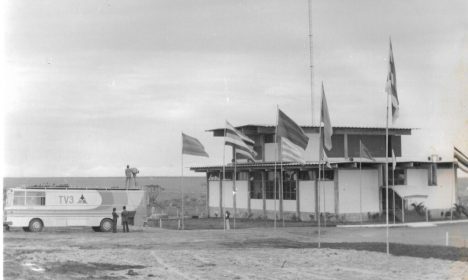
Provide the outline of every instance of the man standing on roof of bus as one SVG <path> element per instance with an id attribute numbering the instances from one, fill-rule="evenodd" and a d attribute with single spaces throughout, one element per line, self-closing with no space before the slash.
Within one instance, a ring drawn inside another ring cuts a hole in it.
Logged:
<path id="1" fill-rule="evenodd" d="M 123 229 L 123 232 L 129 232 L 128 221 L 128 211 L 127 211 L 125 206 L 123 206 L 123 211 L 121 213 L 121 217 Z"/>
<path id="2" fill-rule="evenodd" d="M 112 216 L 113 218 L 113 233 L 116 233 L 117 231 L 117 221 L 119 216 L 116 212 L 116 208 L 113 208 Z"/>
<path id="3" fill-rule="evenodd" d="M 133 176 L 134 185 L 135 187 L 137 186 L 136 177 L 136 176 L 139 172 L 139 170 L 137 168 L 133 167 L 132 169 L 131 167 L 131 171 Z"/>
<path id="4" fill-rule="evenodd" d="M 130 183 L 132 176 L 132 171 L 129 166 L 128 164 L 127 167 L 125 170 L 126 179 L 126 183 L 125 184 L 126 188 L 129 188 L 130 187 Z"/>

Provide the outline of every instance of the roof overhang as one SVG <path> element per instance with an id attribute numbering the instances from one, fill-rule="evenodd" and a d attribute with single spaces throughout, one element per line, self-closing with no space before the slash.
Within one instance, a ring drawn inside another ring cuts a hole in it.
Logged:
<path id="1" fill-rule="evenodd" d="M 364 135 L 385 135 L 386 131 L 386 127 L 368 127 L 346 126 L 333 126 L 333 134 L 353 134 Z M 236 128 L 246 135 L 271 134 L 275 134 L 276 126 L 266 125 L 250 125 L 237 126 Z M 389 135 L 411 135 L 412 128 L 388 128 Z M 301 126 L 305 133 L 319 134 L 319 126 Z M 207 130 L 207 132 L 213 132 L 213 136 L 218 137 L 224 136 L 225 128 L 217 128 L 213 129 Z"/>

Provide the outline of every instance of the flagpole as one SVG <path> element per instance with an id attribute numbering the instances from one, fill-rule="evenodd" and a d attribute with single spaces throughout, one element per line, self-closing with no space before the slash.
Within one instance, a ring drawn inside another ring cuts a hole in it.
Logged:
<path id="1" fill-rule="evenodd" d="M 278 143 L 277 138 L 278 124 L 279 106 L 277 105 L 276 123 L 275 134 L 275 155 L 274 174 L 274 229 L 276 229 L 277 225 L 277 220 L 276 197 L 276 176 L 277 176 L 276 171 L 278 152 Z"/>
<path id="2" fill-rule="evenodd" d="M 324 213 L 324 226 L 326 229 L 327 218 L 326 213 L 326 201 L 325 190 L 325 186 L 322 186 L 323 197 Z M 324 162 L 322 170 L 322 178 L 325 178 L 325 168 L 326 164 L 324 159 Z"/>
<path id="3" fill-rule="evenodd" d="M 359 194 L 359 198 L 360 216 L 360 221 L 361 225 L 363 223 L 362 212 L 362 143 L 360 140 L 359 144 L 360 142 L 360 177 Z"/>
<path id="4" fill-rule="evenodd" d="M 386 252 L 388 256 L 390 254 L 389 249 L 389 220 L 388 193 L 389 195 L 388 186 L 388 128 L 389 124 L 388 120 L 389 112 L 389 95 L 387 92 L 386 99 L 387 97 L 386 104 L 386 137 L 385 156 L 385 160 L 386 158 L 385 165 L 385 174 L 386 174 L 385 178 L 386 196 L 385 201 L 386 199 Z"/>
<path id="5" fill-rule="evenodd" d="M 181 154 L 181 229 L 184 230 L 184 191 L 183 184 L 184 178 L 183 165 L 183 151 Z M 182 139 L 182 148 L 183 146 L 183 137 Z"/>
<path id="6" fill-rule="evenodd" d="M 236 164 L 237 159 L 236 156 L 236 149 L 237 148 L 233 147 L 234 155 L 234 165 L 233 184 L 233 202 L 234 214 L 233 221 L 234 221 L 233 225 L 234 231 L 236 228 L 236 215 L 237 211 L 236 204 L 236 197 L 237 193 L 236 184 L 237 175 Z"/>
<path id="7" fill-rule="evenodd" d="M 317 200 L 316 198 L 318 209 L 318 248 L 321 248 L 321 223 L 320 219 L 321 209 L 320 201 L 321 179 L 321 165 L 323 148 L 322 129 L 322 113 L 323 107 L 322 109 L 323 103 L 323 82 L 322 85 L 322 91 L 321 100 L 320 104 L 321 104 L 319 128 L 319 150 L 318 157 L 319 159 L 318 164 L 319 168 L 318 172 L 317 193 Z"/>
<path id="8" fill-rule="evenodd" d="M 223 174 L 222 178 L 219 179 L 222 180 L 221 185 L 222 188 L 224 188 L 223 187 L 225 180 L 225 158 L 226 137 L 226 126 L 227 124 L 225 123 L 224 134 L 223 153 Z M 220 215 L 224 216 L 223 217 L 223 229 L 226 230 L 226 218 L 224 213 L 223 200 L 222 194 L 223 194 L 222 190 L 221 191 L 220 193 L 221 197 L 221 211 Z M 226 122 L 227 120 L 224 121 Z"/>
<path id="9" fill-rule="evenodd" d="M 311 1 L 313 0 L 308 0 L 308 5 L 309 35 L 309 56 L 310 62 L 309 60 L 310 66 L 310 76 L 311 96 L 311 100 L 312 120 L 312 125 L 314 125 L 315 118 L 313 113 L 314 111 L 314 98 L 313 91 L 314 85 L 313 64 L 313 48 L 312 27 L 312 5 Z"/>
<path id="10" fill-rule="evenodd" d="M 395 212 L 396 214 L 395 205 L 395 193 L 394 188 L 395 184 L 394 179 L 394 171 L 395 171 L 392 167 L 392 190 L 393 206 L 393 224 L 397 223 L 396 222 L 396 221 Z"/>

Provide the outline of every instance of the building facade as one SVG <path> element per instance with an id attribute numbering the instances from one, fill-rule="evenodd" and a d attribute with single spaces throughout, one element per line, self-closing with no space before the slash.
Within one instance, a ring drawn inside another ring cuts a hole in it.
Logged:
<path id="1" fill-rule="evenodd" d="M 287 162 L 279 162 L 279 148 L 275 142 L 275 126 L 246 125 L 237 128 L 255 141 L 256 163 L 240 159 L 227 165 L 192 167 L 193 171 L 206 173 L 207 183 L 207 214 L 212 217 L 219 216 L 227 210 L 239 217 L 291 219 L 296 220 L 316 220 L 319 216 L 328 220 L 342 222 L 375 221 L 381 219 L 386 210 L 386 179 L 389 187 L 388 198 L 389 213 L 398 221 L 412 220 L 412 212 L 424 210 L 423 214 L 432 218 L 443 217 L 457 201 L 456 170 L 461 163 L 455 160 L 444 161 L 436 156 L 430 156 L 427 161 L 397 161 L 394 171 L 392 164 L 392 149 L 398 159 L 403 154 L 401 137 L 411 136 L 411 129 L 393 128 L 389 130 L 388 148 L 385 149 L 385 128 L 345 127 L 334 127 L 332 139 L 333 148 L 327 152 L 328 162 L 326 166 L 318 164 L 319 140 L 319 127 L 311 126 L 302 127 L 310 139 L 304 155 L 307 164 Z M 360 141 L 364 144 L 373 156 L 374 160 L 360 157 Z M 389 158 L 389 176 L 385 179 L 385 153 L 387 149 Z M 216 138 L 224 136 L 224 128 L 210 130 Z"/>

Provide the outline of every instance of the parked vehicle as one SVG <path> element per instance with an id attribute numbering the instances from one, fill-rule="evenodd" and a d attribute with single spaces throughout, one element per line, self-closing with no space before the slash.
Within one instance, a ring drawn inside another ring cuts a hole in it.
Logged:
<path id="1" fill-rule="evenodd" d="M 28 188 L 12 188 L 7 191 L 6 202 L 4 211 L 6 218 L 4 222 L 8 227 L 22 227 L 25 231 L 40 232 L 45 227 L 90 226 L 96 231 L 100 231 L 107 232 L 112 230 L 112 208 L 117 208 L 119 212 L 124 205 L 130 213 L 130 224 L 132 224 L 133 218 L 138 207 L 142 202 L 144 195 L 144 191 L 140 189 L 100 189 L 56 187 L 48 188 L 26 187 Z"/>

